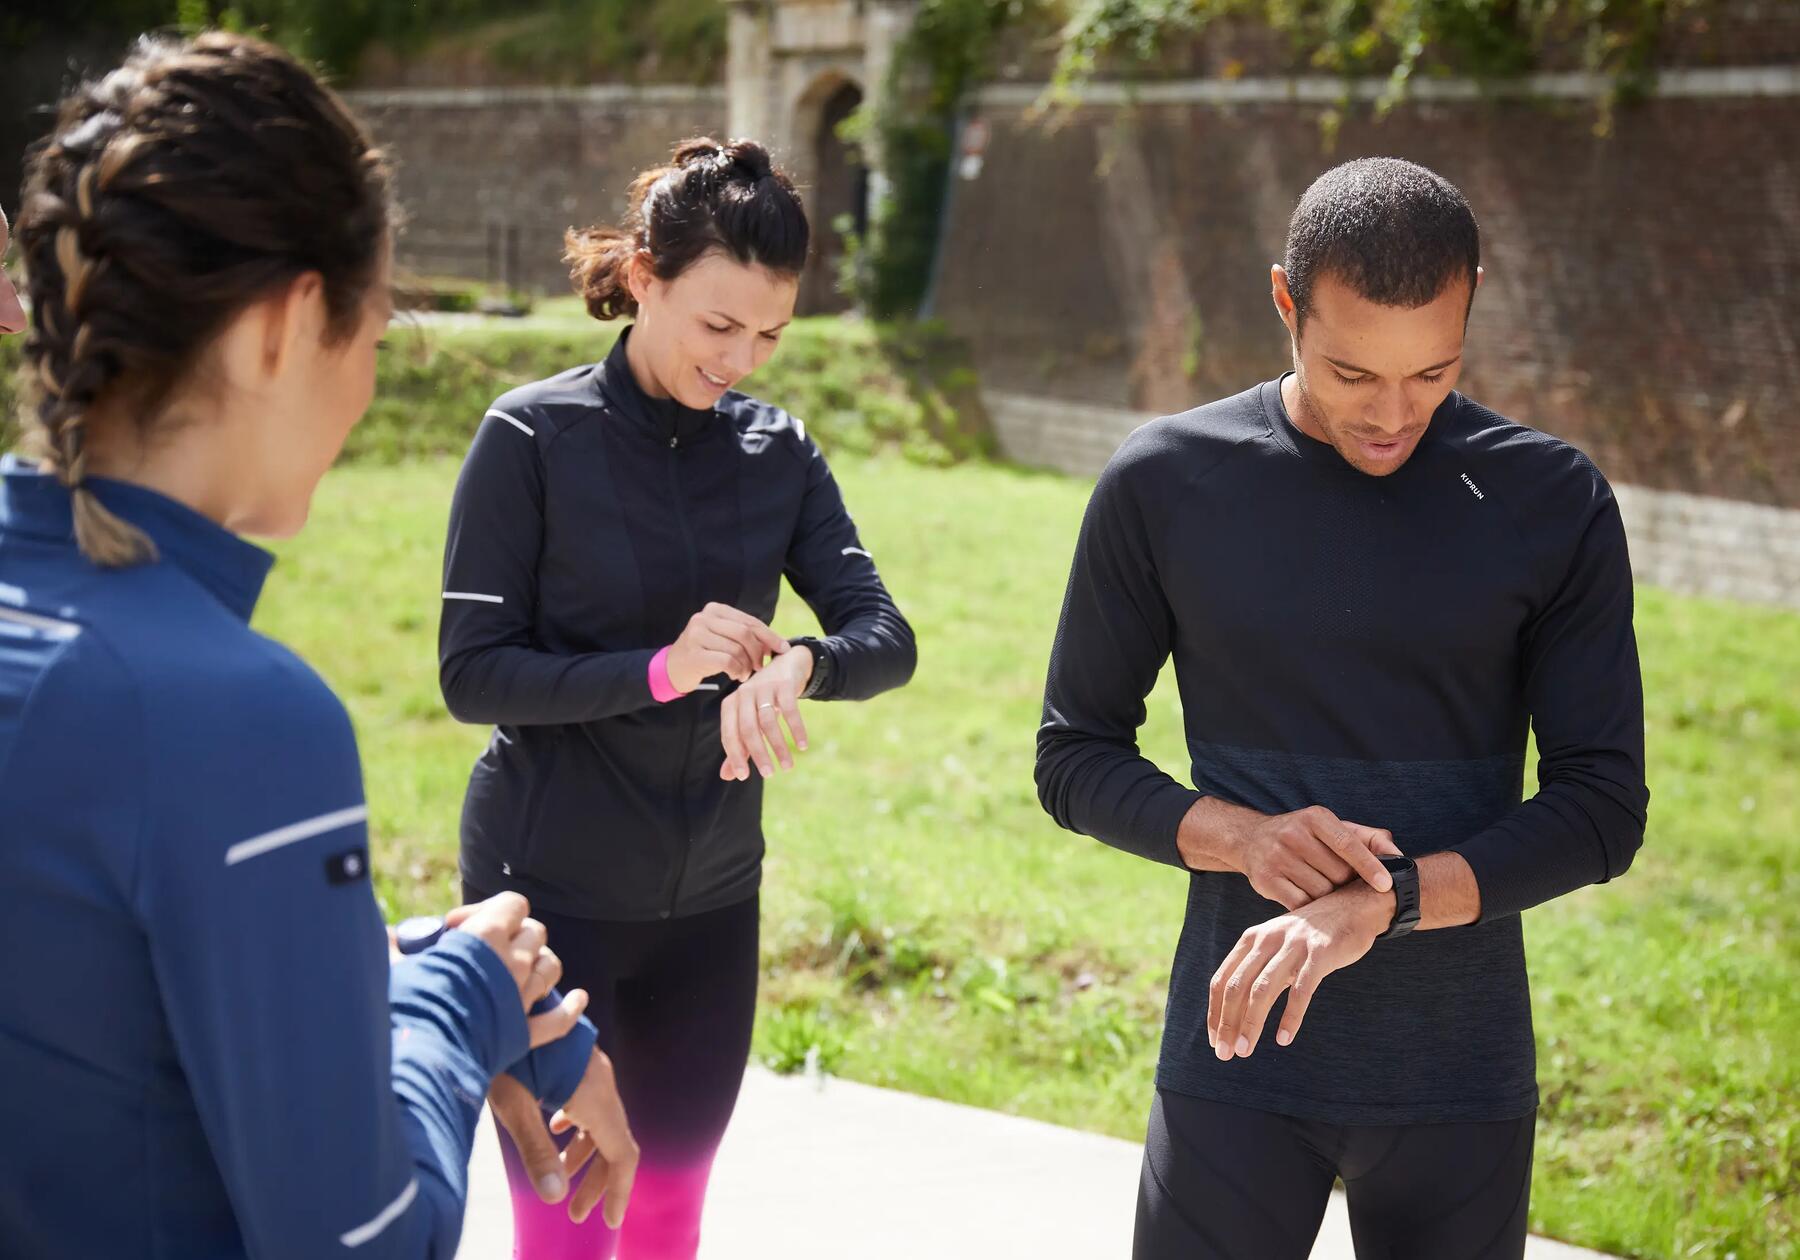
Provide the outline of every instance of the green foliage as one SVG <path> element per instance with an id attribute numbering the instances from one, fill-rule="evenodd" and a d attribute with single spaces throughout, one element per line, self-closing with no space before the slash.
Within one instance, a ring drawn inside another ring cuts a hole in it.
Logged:
<path id="1" fill-rule="evenodd" d="M 831 1074 L 837 1070 L 849 1048 L 848 1038 L 829 1016 L 807 1006 L 782 1007 L 765 1015 L 763 1061 L 774 1071 L 781 1074 L 806 1073 L 813 1076 Z"/>
<path id="2" fill-rule="evenodd" d="M 636 78 L 642 71 L 655 78 L 710 82 L 719 78 L 725 60 L 727 25 L 725 7 L 715 0 L 553 0 L 549 5 L 501 30 L 489 45 L 496 63 L 521 75 L 544 81 L 578 81 L 598 76 Z M 520 6 L 503 4 L 496 10 L 512 15 Z"/>
<path id="3" fill-rule="evenodd" d="M 174 0 L 63 0 L 56 4 L 18 5 L 11 3 L 0 5 L 0 55 L 24 49 L 35 40 L 55 32 L 80 31 L 85 33 L 141 31 L 175 22 L 177 12 Z"/>
<path id="4" fill-rule="evenodd" d="M 867 252 L 856 274 L 860 300 L 878 318 L 899 318 L 916 312 L 929 284 L 951 154 L 956 115 L 968 90 L 982 78 L 1001 33 L 1042 10 L 1040 0 L 923 0 L 911 28 L 897 49 L 888 78 L 848 129 L 851 138 L 878 146 L 889 185 L 872 209 L 869 239 L 858 244 Z"/>
<path id="5" fill-rule="evenodd" d="M 1492 81 L 1537 70 L 1550 48 L 1578 48 L 1587 67 L 1611 75 L 1615 91 L 1602 103 L 1600 129 L 1608 127 L 1612 105 L 1640 94 L 1649 83 L 1659 42 L 1676 17 L 1713 0 L 1004 0 L 923 0 L 913 27 L 897 52 L 889 80 L 854 123 L 857 138 L 878 144 L 891 185 L 874 207 L 869 239 L 853 242 L 858 256 L 847 282 L 866 308 L 884 318 L 915 312 L 929 283 L 950 162 L 955 117 L 968 91 L 986 74 L 995 49 L 1007 32 L 1055 32 L 1054 95 L 1065 103 L 1078 103 L 1082 87 L 1099 73 L 1130 75 L 1150 69 L 1168 51 L 1224 20 L 1265 24 L 1288 38 L 1297 56 L 1318 69 L 1349 77 L 1384 73 L 1389 83 L 1376 108 L 1384 110 L 1403 100 L 1414 77 L 1425 69 L 1456 71 Z M 1330 111 L 1323 120 L 1328 135 L 1341 118 Z"/>
<path id="6" fill-rule="evenodd" d="M 799 416 L 827 449 L 858 453 L 892 450 L 923 464 L 948 464 L 987 453 L 990 441 L 978 423 L 978 403 L 965 351 L 939 328 L 927 325 L 882 325 L 823 318 L 797 321 L 784 336 L 781 351 L 742 388 Z M 393 333 L 379 370 L 377 398 L 346 444 L 344 459 L 392 462 L 434 454 L 460 454 L 489 403 L 507 389 L 604 356 L 617 331 L 582 318 L 558 319 L 568 304 L 552 302 L 548 318 L 516 322 L 493 321 L 467 329 L 432 325 Z"/>
<path id="7" fill-rule="evenodd" d="M 1617 98 L 1629 97 L 1646 87 L 1662 34 L 1680 13 L 1706 5 L 1710 0 L 1078 0 L 1061 36 L 1056 80 L 1059 93 L 1072 100 L 1103 63 L 1118 71 L 1152 63 L 1175 43 L 1194 39 L 1221 20 L 1259 21 L 1287 37 L 1296 53 L 1319 69 L 1348 76 L 1387 73 L 1389 86 L 1379 105 L 1384 109 L 1403 99 L 1412 77 L 1427 65 L 1492 81 L 1537 70 L 1548 48 L 1576 46 L 1588 68 L 1612 75 Z"/>
<path id="8" fill-rule="evenodd" d="M 353 75 L 364 51 L 378 44 L 405 55 L 439 39 L 478 38 L 503 68 L 549 80 L 567 81 L 597 77 L 634 79 L 644 72 L 699 82 L 716 80 L 724 61 L 727 18 L 719 0 L 183 0 L 78 0 L 66 21 L 79 20 L 82 29 L 130 34 L 159 27 L 195 31 L 211 27 L 253 32 L 272 39 L 339 76 Z M 0 16 L 0 48 L 25 45 L 49 29 L 49 21 Z"/>
<path id="9" fill-rule="evenodd" d="M 789 409 L 829 451 L 862 454 L 891 451 L 920 464 L 945 465 L 989 454 L 991 440 L 981 425 L 975 379 L 962 346 L 936 325 L 893 325 L 821 318 L 796 321 L 784 335 L 781 352 L 742 386 L 756 396 Z M 439 455 L 460 457 L 489 404 L 507 389 L 604 356 L 617 331 L 586 318 L 572 298 L 542 304 L 543 315 L 523 320 L 485 320 L 467 325 L 431 322 L 393 328 L 379 363 L 376 399 L 345 445 L 342 461 L 388 464 Z M 18 368 L 22 338 L 0 338 L 0 450 L 10 449 L 18 435 L 15 410 L 24 400 Z"/>

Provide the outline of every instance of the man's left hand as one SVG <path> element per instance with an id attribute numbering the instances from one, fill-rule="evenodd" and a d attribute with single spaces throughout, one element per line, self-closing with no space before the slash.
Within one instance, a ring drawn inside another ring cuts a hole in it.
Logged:
<path id="1" fill-rule="evenodd" d="M 1221 1060 L 1247 1056 L 1255 1050 L 1271 1007 L 1282 991 L 1292 989 L 1276 1036 L 1279 1045 L 1292 1044 L 1314 993 L 1327 975 L 1361 959 L 1393 920 L 1394 893 L 1379 893 L 1358 882 L 1246 931 L 1215 973 L 1210 986 L 1207 1027 L 1211 1044 Z"/>
<path id="2" fill-rule="evenodd" d="M 561 1158 L 561 1153 L 537 1101 L 526 1087 L 514 1077 L 503 1073 L 494 1078 L 490 1088 L 488 1100 L 496 1121 L 512 1137 L 537 1194 L 545 1203 L 559 1203 L 568 1193 L 568 1180 Z"/>

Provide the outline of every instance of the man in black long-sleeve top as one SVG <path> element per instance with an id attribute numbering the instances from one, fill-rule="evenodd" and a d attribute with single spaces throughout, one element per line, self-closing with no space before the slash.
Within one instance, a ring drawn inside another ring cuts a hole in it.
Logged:
<path id="1" fill-rule="evenodd" d="M 1581 451 L 1455 394 L 1468 312 L 1480 279 L 1478 230 L 1462 195 L 1435 174 L 1403 161 L 1353 161 L 1320 177 L 1295 210 L 1273 297 L 1294 345 L 1294 372 L 1234 397 L 1147 424 L 1123 444 L 1099 481 L 1082 527 L 1051 661 L 1036 764 L 1041 801 L 1061 825 L 1191 873 L 1186 921 L 1175 957 L 1138 1209 L 1137 1257 L 1306 1257 L 1336 1175 L 1345 1180 L 1359 1255 L 1451 1259 L 1522 1255 L 1537 1089 L 1520 911 L 1628 869 L 1647 818 L 1641 691 L 1625 535 L 1609 485 Z M 1183 787 L 1138 752 L 1145 697 L 1173 653 L 1195 788 Z M 1521 800 L 1527 728 L 1539 745 L 1538 794 Z"/>

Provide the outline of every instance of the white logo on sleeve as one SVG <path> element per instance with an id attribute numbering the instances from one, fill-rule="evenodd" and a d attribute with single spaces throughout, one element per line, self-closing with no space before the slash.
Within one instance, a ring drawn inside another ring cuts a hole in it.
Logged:
<path id="1" fill-rule="evenodd" d="M 1461 474 L 1461 480 L 1468 488 L 1478 500 L 1484 500 L 1485 496 L 1482 491 L 1470 477 L 1466 472 Z"/>

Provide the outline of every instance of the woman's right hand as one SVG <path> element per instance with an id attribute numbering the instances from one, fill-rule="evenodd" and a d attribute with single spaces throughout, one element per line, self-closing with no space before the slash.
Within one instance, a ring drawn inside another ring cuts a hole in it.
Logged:
<path id="1" fill-rule="evenodd" d="M 529 917 L 529 902 L 517 892 L 504 892 L 480 903 L 458 907 L 445 914 L 446 927 L 475 934 L 495 951 L 518 986 L 522 1006 L 527 1012 L 555 986 L 561 975 L 561 962 L 547 946 L 547 931 L 542 923 Z M 557 1008 L 527 1019 L 532 1049 L 559 1039 L 572 1030 L 587 1005 L 588 995 L 580 989 L 566 993 Z"/>
<path id="2" fill-rule="evenodd" d="M 722 673 L 741 683 L 761 669 L 771 655 L 787 652 L 789 643 L 758 619 L 731 606 L 713 602 L 694 614 L 670 649 L 666 663 L 670 682 L 678 691 L 691 692 L 707 677 Z"/>

